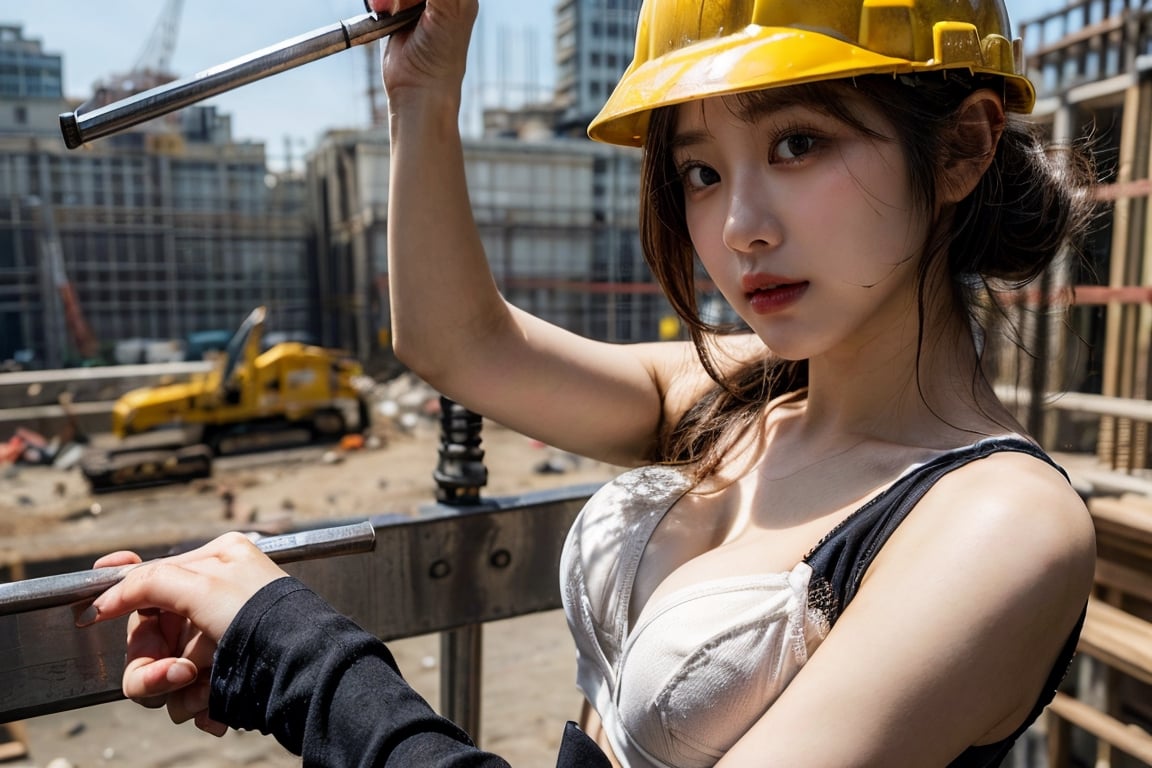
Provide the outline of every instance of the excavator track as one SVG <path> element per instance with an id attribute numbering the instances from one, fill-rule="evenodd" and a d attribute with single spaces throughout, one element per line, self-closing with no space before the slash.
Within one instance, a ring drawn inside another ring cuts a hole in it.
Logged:
<path id="1" fill-rule="evenodd" d="M 185 482 L 212 476 L 212 451 L 206 446 L 200 444 L 174 449 L 132 450 L 119 452 L 90 449 L 81 460 L 80 467 L 92 490 L 96 493 Z"/>
<path id="2" fill-rule="evenodd" d="M 315 439 L 309 424 L 272 420 L 225 427 L 206 432 L 203 441 L 216 456 L 228 456 L 238 454 L 296 447 L 311 444 Z"/>

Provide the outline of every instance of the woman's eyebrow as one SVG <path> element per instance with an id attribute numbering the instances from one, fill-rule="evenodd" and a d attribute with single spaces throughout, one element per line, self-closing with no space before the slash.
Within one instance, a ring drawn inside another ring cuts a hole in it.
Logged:
<path id="1" fill-rule="evenodd" d="M 690 130 L 677 133 L 673 135 L 668 143 L 668 150 L 672 152 L 704 143 L 711 139 L 711 134 L 704 130 Z"/>

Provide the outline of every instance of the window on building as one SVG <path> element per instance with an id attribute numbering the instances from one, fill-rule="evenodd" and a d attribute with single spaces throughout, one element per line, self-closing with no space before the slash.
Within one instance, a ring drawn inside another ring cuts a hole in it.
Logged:
<path id="1" fill-rule="evenodd" d="M 21 104 L 14 107 L 14 120 L 17 125 L 26 125 L 28 121 L 27 108 Z"/>

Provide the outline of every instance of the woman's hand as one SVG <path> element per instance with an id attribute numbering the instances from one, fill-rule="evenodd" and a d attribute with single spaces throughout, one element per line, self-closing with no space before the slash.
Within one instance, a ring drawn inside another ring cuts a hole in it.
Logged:
<path id="1" fill-rule="evenodd" d="M 166 707 L 173 722 L 180 723 L 192 719 L 200 729 L 218 736 L 225 734 L 227 726 L 208 719 L 208 704 L 211 667 L 217 643 L 242 607 L 259 589 L 286 574 L 241 533 L 229 533 L 191 552 L 140 565 L 119 583 L 96 598 L 90 607 L 77 617 L 77 625 L 84 626 L 130 613 L 123 687 L 124 695 L 150 708 Z M 117 552 L 98 559 L 94 567 L 141 563 L 135 552 Z"/>
<path id="2" fill-rule="evenodd" d="M 392 34 L 388 41 L 383 66 L 383 78 L 390 100 L 394 101 L 407 93 L 419 91 L 441 95 L 454 94 L 458 102 L 464 74 L 471 31 L 478 12 L 478 0 L 427 0 L 427 6 L 414 26 Z M 420 0 L 371 0 L 373 9 L 391 14 L 417 5 Z"/>

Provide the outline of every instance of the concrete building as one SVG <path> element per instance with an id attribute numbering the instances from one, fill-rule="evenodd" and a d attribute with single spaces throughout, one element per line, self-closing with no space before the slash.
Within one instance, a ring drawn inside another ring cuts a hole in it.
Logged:
<path id="1" fill-rule="evenodd" d="M 588 124 L 598 112 L 632 59 L 637 21 L 641 0 L 560 0 L 556 6 L 555 48 L 556 78 L 555 102 L 560 116 L 559 132 L 569 135 L 582 135 Z"/>
<path id="2" fill-rule="evenodd" d="M 25 39 L 16 27 L 0 28 L 0 196 L 0 360 L 33 358 L 36 365 L 59 366 L 95 356 L 108 359 L 111 344 L 131 337 L 178 339 L 193 331 L 234 327 L 259 303 L 270 307 L 270 328 L 311 330 L 314 297 L 303 180 L 268 175 L 263 144 L 233 142 L 229 119 L 211 107 L 192 107 L 171 118 L 70 151 L 60 139 L 57 115 L 67 107 L 60 95 L 59 56 L 42 53 L 39 42 Z"/>
<path id="3" fill-rule="evenodd" d="M 0 25 L 0 102 L 4 103 L 0 111 L 0 134 L 42 132 L 48 127 L 56 125 L 56 117 L 65 107 L 62 86 L 62 56 L 43 51 L 41 41 L 24 37 L 22 27 L 10 25 Z"/>
<path id="4" fill-rule="evenodd" d="M 619 341 L 653 340 L 659 336 L 660 320 L 671 312 L 642 261 L 637 233 L 639 152 L 585 141 L 554 139 L 532 142 L 492 138 L 465 141 L 465 163 L 474 216 L 498 285 L 511 302 L 558 325 L 595 338 Z M 324 212 L 317 235 L 321 256 L 320 293 L 326 297 L 322 310 L 324 332 L 355 341 L 353 348 L 360 352 L 387 338 L 388 314 L 386 303 L 389 154 L 386 134 L 382 132 L 330 133 L 310 160 L 308 175 L 314 207 Z"/>

